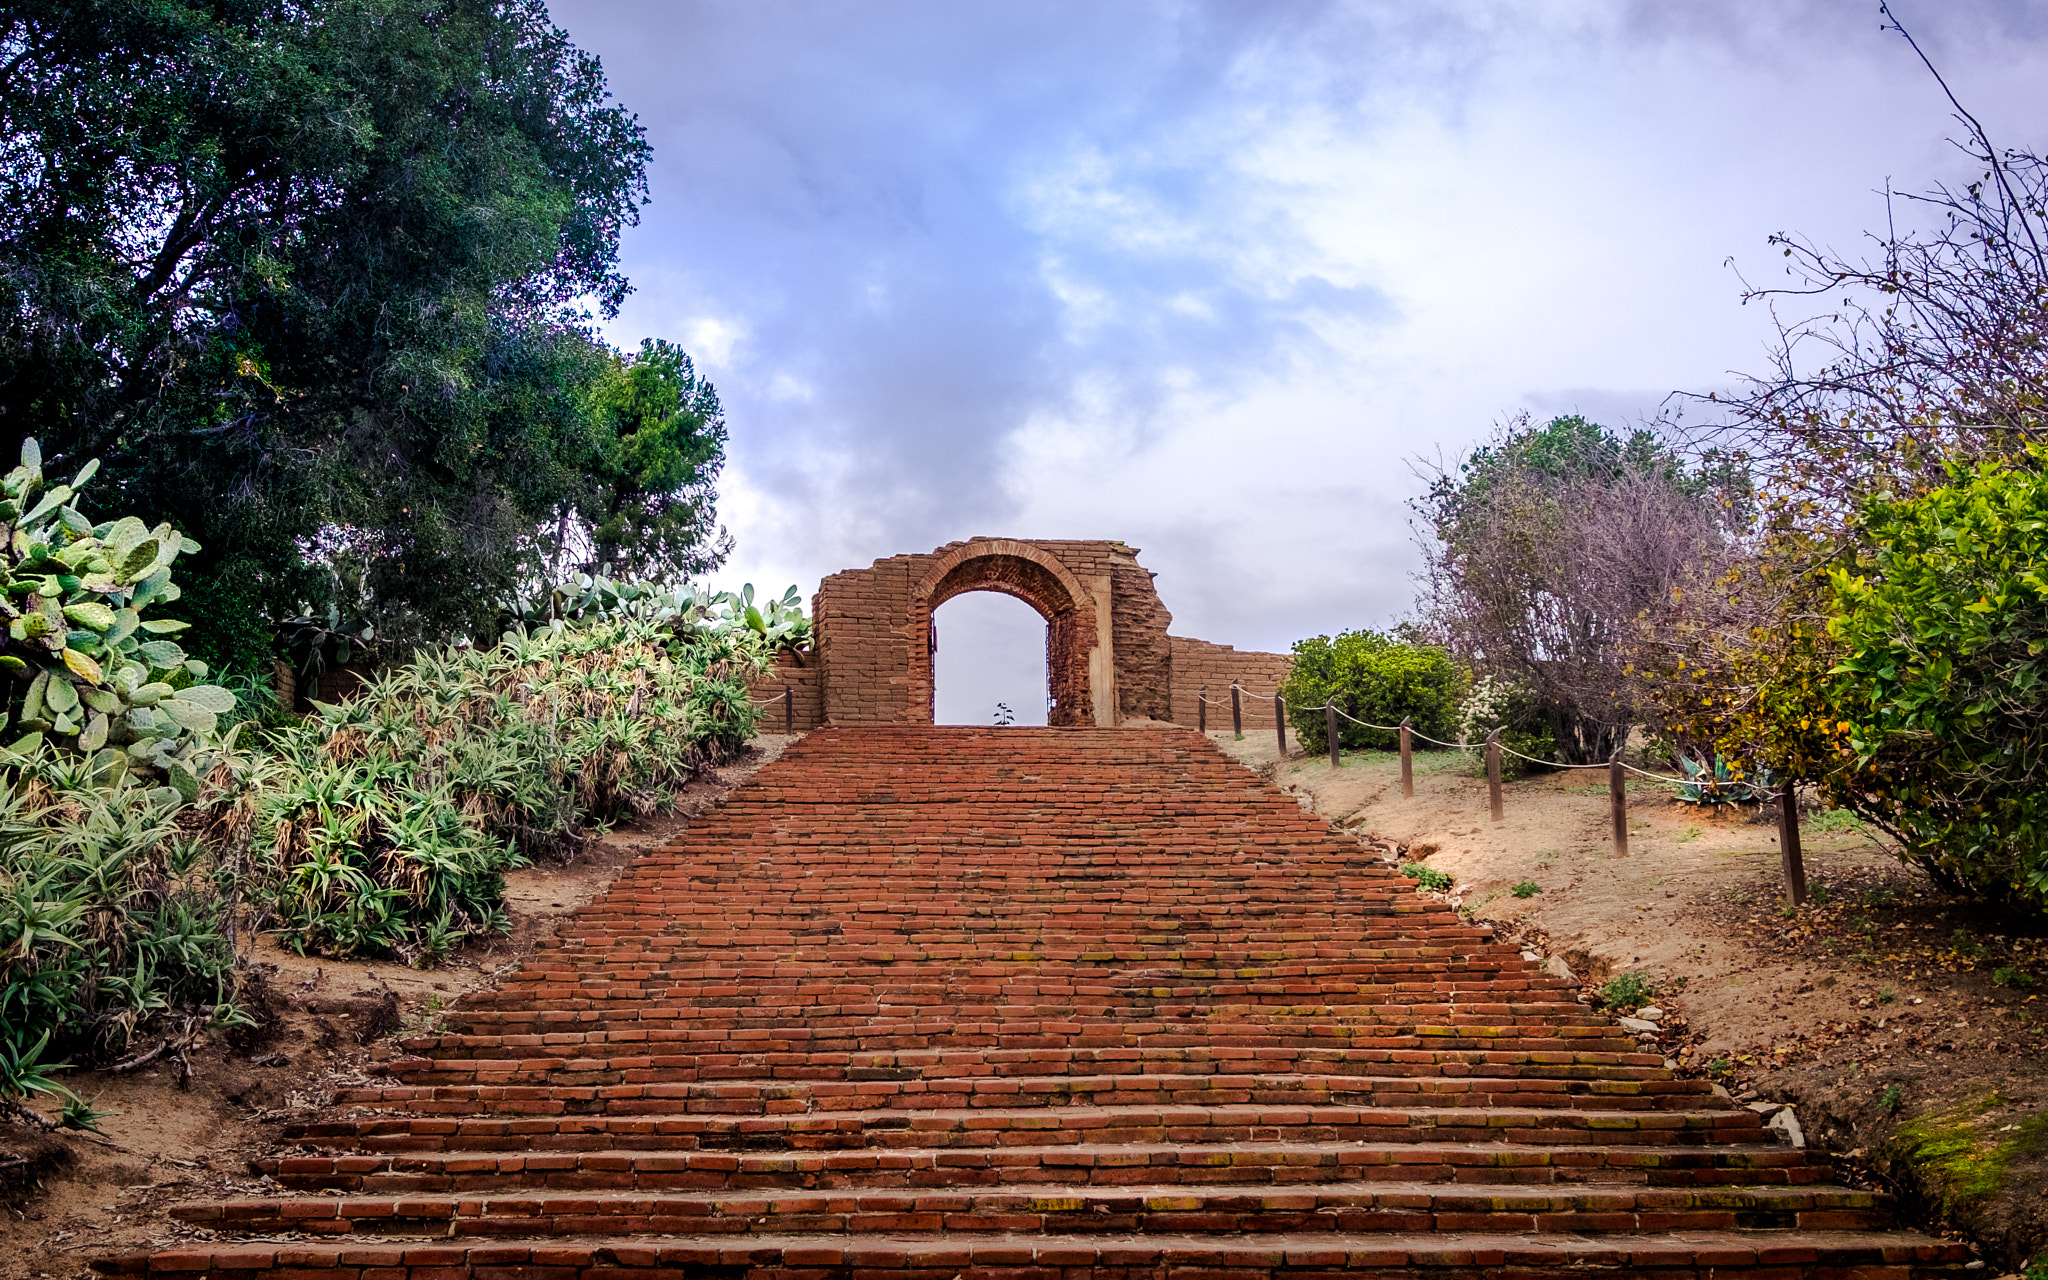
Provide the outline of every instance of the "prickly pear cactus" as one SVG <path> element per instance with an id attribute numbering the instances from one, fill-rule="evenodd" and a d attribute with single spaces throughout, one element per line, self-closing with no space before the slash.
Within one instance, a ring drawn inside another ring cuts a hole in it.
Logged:
<path id="1" fill-rule="evenodd" d="M 6 715 L 25 734 L 7 750 L 24 755 L 40 741 L 94 755 L 96 763 L 117 774 L 131 767 L 160 775 L 189 800 L 198 791 L 192 755 L 215 739 L 218 717 L 236 706 L 233 693 L 205 682 L 207 668 L 168 638 L 189 624 L 143 618 L 149 606 L 179 598 L 170 568 L 177 556 L 199 548 L 166 523 L 151 529 L 133 516 L 94 525 L 69 503 L 97 470 L 97 461 L 88 462 L 70 483 L 46 487 L 37 442 L 23 444 L 21 463 L 0 482 L 0 613 L 7 631 L 0 645 L 0 667 L 13 681 L 7 690 Z"/>

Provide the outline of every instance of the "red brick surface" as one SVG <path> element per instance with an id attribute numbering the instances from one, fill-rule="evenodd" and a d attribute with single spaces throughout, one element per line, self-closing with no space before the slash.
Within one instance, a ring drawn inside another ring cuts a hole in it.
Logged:
<path id="1" fill-rule="evenodd" d="M 378 1085 L 345 1091 L 324 1118 L 297 1125 L 258 1167 L 276 1193 L 177 1206 L 175 1216 L 216 1239 L 171 1253 L 103 1260 L 103 1272 L 370 1280 L 593 1280 L 664 1275 L 995 1280 L 999 1277 L 1526 1277 L 1553 1275 L 1921 1278 L 1964 1273 L 1960 1247 L 1895 1229 L 1884 1197 L 1832 1184 L 1824 1160 L 1771 1142 L 1754 1114 L 1671 1072 L 1562 987 L 1189 732 L 875 728 L 813 732 L 669 848 L 646 856 L 499 988 L 464 1001 L 446 1034 L 407 1041 Z"/>

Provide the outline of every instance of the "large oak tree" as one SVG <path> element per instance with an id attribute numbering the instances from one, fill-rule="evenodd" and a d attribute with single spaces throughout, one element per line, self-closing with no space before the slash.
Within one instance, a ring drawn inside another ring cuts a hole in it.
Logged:
<path id="1" fill-rule="evenodd" d="M 537 0 L 6 0 L 0 3 L 0 437 L 40 437 L 54 472 L 93 455 L 105 459 L 102 502 L 183 528 L 202 544 L 191 595 L 215 623 L 336 597 L 399 639 L 474 629 L 521 574 L 562 557 L 550 540 L 573 525 L 614 572 L 710 556 L 709 484 L 723 456 L 716 397 L 666 348 L 623 358 L 594 339 L 593 320 L 613 313 L 629 288 L 618 267 L 618 236 L 644 201 L 648 146 L 633 116 L 609 98 L 598 60 L 574 47 Z M 680 507 L 692 518 L 648 521 L 645 512 Z M 639 404 L 621 404 L 620 386 L 640 388 Z"/>

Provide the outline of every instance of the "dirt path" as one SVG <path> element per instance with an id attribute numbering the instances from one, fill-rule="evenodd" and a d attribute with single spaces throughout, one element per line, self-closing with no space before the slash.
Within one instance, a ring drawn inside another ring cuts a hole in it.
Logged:
<path id="1" fill-rule="evenodd" d="M 1796 1034 L 1813 1024 L 1850 1018 L 1880 991 L 1877 982 L 1845 980 L 1811 966 L 1762 957 L 1743 940 L 1696 927 L 1692 918 L 1707 903 L 1754 904 L 1780 872 L 1777 831 L 1748 812 L 1718 812 L 1671 801 L 1668 789 L 1637 778 L 1629 786 L 1630 855 L 1614 857 L 1606 770 L 1579 770 L 1542 775 L 1508 783 L 1502 822 L 1490 822 L 1486 784 L 1461 752 L 1417 753 L 1414 797 L 1400 795 L 1397 755 L 1379 752 L 1350 754 L 1334 773 L 1323 757 L 1279 761 L 1271 739 L 1215 735 L 1226 751 L 1263 770 L 1342 826 L 1405 845 L 1409 858 L 1454 876 L 1453 898 L 1476 917 L 1524 934 L 1531 925 L 1589 982 L 1627 971 L 1649 972 L 1666 987 L 1684 983 L 1678 1005 L 1701 1037 L 1695 1051 L 1711 1057 Z M 1810 877 L 1822 884 L 1856 870 L 1898 870 L 1897 862 L 1860 830 L 1831 834 L 1808 829 L 1802 840 Z M 1527 898 L 1514 897 L 1514 886 L 1527 882 L 1540 890 Z"/>
<path id="2" fill-rule="evenodd" d="M 272 1017 L 259 1034 L 217 1038 L 191 1057 L 192 1077 L 182 1082 L 172 1067 L 158 1063 L 124 1076 L 100 1071 L 72 1073 L 66 1085 L 114 1115 L 103 1122 L 104 1135 L 41 1136 L 0 1125 L 0 1180 L 14 1157 L 24 1160 L 0 1186 L 0 1280 L 64 1280 L 93 1276 L 82 1261 L 116 1243 L 167 1246 L 178 1242 L 160 1211 L 164 1203 L 206 1193 L 259 1189 L 246 1161 L 272 1146 L 278 1123 L 323 1103 L 336 1087 L 360 1081 L 374 1043 L 393 1031 L 433 1028 L 447 1005 L 466 992 L 492 986 L 575 909 L 598 895 L 644 851 L 671 842 L 690 820 L 783 751 L 791 738 L 763 734 L 747 759 L 698 777 L 677 798 L 676 812 L 609 833 L 572 863 L 534 866 L 507 874 L 507 907 L 514 926 L 511 936 L 470 944 L 437 970 L 412 970 L 398 963 L 297 956 L 264 940 L 251 960 L 267 985 Z"/>

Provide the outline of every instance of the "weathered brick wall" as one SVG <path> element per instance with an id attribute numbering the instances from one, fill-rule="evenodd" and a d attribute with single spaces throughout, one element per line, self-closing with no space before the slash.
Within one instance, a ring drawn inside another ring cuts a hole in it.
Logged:
<path id="1" fill-rule="evenodd" d="M 933 711 L 931 612 L 955 595 L 974 590 L 997 590 L 1028 602 L 1048 620 L 1048 675 L 1054 724 L 1096 724 L 1095 688 L 1114 687 L 1116 700 L 1108 719 L 1165 718 L 1171 683 L 1171 661 L 1166 632 L 1170 617 L 1131 547 L 1109 540 L 1023 540 L 978 538 L 946 545 L 932 553 L 891 557 L 825 578 L 814 600 L 819 656 L 826 671 L 823 714 L 832 723 L 929 722 Z M 1097 654 L 1106 638 L 1114 661 L 1105 665 Z M 1107 636 L 1099 620 L 1107 605 Z"/>
<path id="2" fill-rule="evenodd" d="M 798 655 L 785 652 L 778 655 L 772 671 L 750 679 L 749 688 L 752 699 L 760 705 L 761 732 L 781 733 L 786 725 L 784 703 L 778 699 L 788 685 L 793 702 L 795 728 L 800 732 L 818 727 L 824 720 L 824 667 L 815 652 Z"/>
<path id="3" fill-rule="evenodd" d="M 1206 685 L 1210 701 L 1208 725 L 1209 729 L 1230 727 L 1229 692 L 1232 680 L 1238 681 L 1247 695 L 1242 702 L 1245 729 L 1274 727 L 1271 696 L 1291 671 L 1292 655 L 1237 650 L 1196 639 L 1170 636 L 1172 669 L 1172 721 L 1189 727 L 1199 724 L 1197 698 L 1200 691 Z"/>
<path id="4" fill-rule="evenodd" d="M 910 719 L 907 697 L 910 665 L 909 603 L 912 587 L 923 574 L 914 572 L 929 556 L 899 556 L 877 561 L 867 570 L 849 570 L 824 578 L 814 598 L 815 650 L 825 670 L 824 715 L 828 721 L 844 724 L 886 722 Z"/>
<path id="5" fill-rule="evenodd" d="M 1118 661 L 1117 686 L 1119 719 L 1171 720 L 1172 657 L 1167 631 L 1173 619 L 1153 585 L 1153 575 L 1138 564 L 1135 551 L 1116 543 L 1119 552 L 1111 558 L 1110 571 L 1114 585 L 1113 642 Z"/>
<path id="6" fill-rule="evenodd" d="M 1144 719 L 1196 724 L 1195 692 L 1206 682 L 1213 698 L 1225 698 L 1232 677 L 1268 695 L 1292 665 L 1288 655 L 1245 652 L 1167 634 L 1172 618 L 1133 548 L 1118 541 L 975 539 L 920 554 L 891 557 L 825 578 L 812 602 L 818 637 L 815 658 L 823 670 L 820 715 L 831 724 L 930 723 L 933 697 L 932 612 L 950 597 L 972 590 L 1003 591 L 1032 605 L 1048 622 L 1048 677 L 1052 724 L 1078 725 Z M 1097 716 L 1093 690 L 1114 688 L 1112 715 Z M 1262 710 L 1247 705 L 1246 724 L 1271 727 L 1270 701 Z M 1105 640 L 1111 663 L 1100 659 Z"/>

